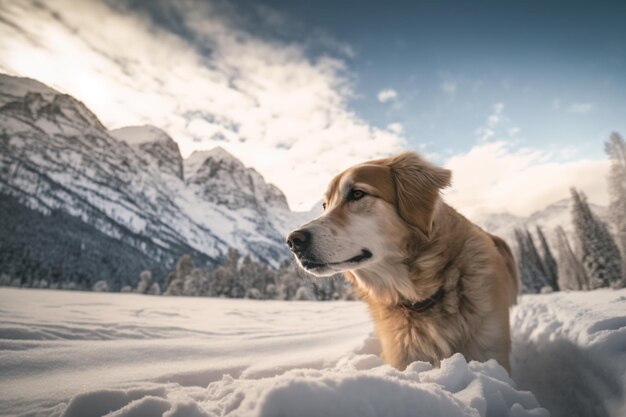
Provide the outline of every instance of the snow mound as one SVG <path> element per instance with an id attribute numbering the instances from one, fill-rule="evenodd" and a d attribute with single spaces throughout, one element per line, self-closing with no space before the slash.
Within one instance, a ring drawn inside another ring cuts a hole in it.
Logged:
<path id="1" fill-rule="evenodd" d="M 335 416 L 339 417 L 416 416 L 479 416 L 483 417 L 522 416 L 549 416 L 548 412 L 540 407 L 531 393 L 516 390 L 506 371 L 494 361 L 483 363 L 466 361 L 462 355 L 457 354 L 442 362 L 441 368 L 433 369 L 429 363 L 415 362 L 403 373 L 383 364 L 378 356 L 353 354 L 340 360 L 334 367 L 326 369 L 295 369 L 267 378 L 235 378 L 227 374 L 203 389 L 172 385 L 155 389 L 113 390 L 99 390 L 76 395 L 64 409 L 56 408 L 56 414 L 64 417 L 109 416 L 272 416 Z"/>
<path id="2" fill-rule="evenodd" d="M 626 290 L 615 290 L 603 289 L 590 292 L 561 292 L 531 296 L 522 296 L 514 310 L 511 322 L 513 333 L 512 374 L 521 388 L 531 390 L 554 417 L 599 416 L 626 416 L 626 403 L 624 399 L 626 384 Z"/>
<path id="3" fill-rule="evenodd" d="M 457 416 L 548 416 L 531 393 L 518 390 L 504 369 L 495 362 L 467 362 L 461 354 L 448 358 L 438 369 L 425 362 L 415 362 L 402 372 L 383 364 L 378 343 L 365 304 L 358 302 L 295 302 L 175 297 L 153 297 L 131 294 L 29 290 L 0 288 L 0 375 L 0 414 L 67 417 L 112 416 Z"/>

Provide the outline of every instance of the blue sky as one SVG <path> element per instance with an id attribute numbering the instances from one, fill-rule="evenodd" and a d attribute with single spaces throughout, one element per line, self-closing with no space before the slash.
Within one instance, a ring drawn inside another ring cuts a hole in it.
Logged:
<path id="1" fill-rule="evenodd" d="M 453 187 L 445 197 L 464 213 L 503 211 L 524 215 L 567 196 L 572 185 L 583 189 L 595 203 L 606 204 L 606 160 L 602 147 L 610 132 L 626 130 L 626 2 L 471 1 L 350 2 L 156 0 L 152 1 L 62 0 L 44 3 L 26 0 L 0 3 L 0 72 L 35 78 L 84 101 L 109 128 L 148 123 L 163 129 L 177 141 L 185 158 L 193 151 L 222 146 L 284 190 L 292 208 L 303 210 L 318 202 L 330 177 L 354 163 L 408 149 L 417 150 L 438 163 L 454 170 Z"/>
<path id="2" fill-rule="evenodd" d="M 495 130 L 494 137 L 516 138 L 521 146 L 551 147 L 570 150 L 561 156 L 573 158 L 583 155 L 603 158 L 602 144 L 611 130 L 626 131 L 626 2 L 528 1 L 441 1 L 347 2 L 318 1 L 314 2 L 270 1 L 262 3 L 283 13 L 285 18 L 296 22 L 285 35 L 305 38 L 307 31 L 321 28 L 330 36 L 350 46 L 353 52 L 346 61 L 354 74 L 357 96 L 350 102 L 354 109 L 366 119 L 381 126 L 396 122 L 403 124 L 409 144 L 418 149 L 425 144 L 427 151 L 447 156 L 469 149 L 497 103 L 503 103 L 506 121 Z M 377 93 L 387 87 L 398 92 L 397 99 L 382 103 L 377 100 Z M 258 7 L 259 2 L 243 1 L 247 8 Z M 512 136 L 510 130 L 516 126 L 520 131 Z"/>

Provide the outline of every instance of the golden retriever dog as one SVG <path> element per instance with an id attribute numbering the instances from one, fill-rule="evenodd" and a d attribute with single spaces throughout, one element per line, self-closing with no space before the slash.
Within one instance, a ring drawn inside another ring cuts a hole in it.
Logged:
<path id="1" fill-rule="evenodd" d="M 516 300 L 519 284 L 513 255 L 503 240 L 486 232 L 466 219 L 441 199 L 440 190 L 450 185 L 451 171 L 433 165 L 414 153 L 406 152 L 388 158 L 370 161 L 352 167 L 336 176 L 331 182 L 325 195 L 324 212 L 321 216 L 303 225 L 288 236 L 287 243 L 302 268 L 315 276 L 328 276 L 342 272 L 354 285 L 358 294 L 369 306 L 380 342 L 384 361 L 401 370 L 414 361 L 427 361 L 437 366 L 441 360 L 459 351 L 469 360 L 484 361 L 493 357 L 510 372 L 509 356 L 511 347 L 509 324 L 509 308 Z"/>

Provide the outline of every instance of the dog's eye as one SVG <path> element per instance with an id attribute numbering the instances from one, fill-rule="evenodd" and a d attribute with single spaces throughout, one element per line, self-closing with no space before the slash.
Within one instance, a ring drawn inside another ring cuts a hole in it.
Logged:
<path id="1" fill-rule="evenodd" d="M 351 190 L 348 196 L 348 200 L 351 201 L 359 200 L 360 199 L 366 195 L 365 192 L 362 191 L 357 189 L 352 189 L 354 190 Z"/>
<path id="2" fill-rule="evenodd" d="M 324 211 L 325 209 L 326 211 L 327 205 L 326 201 L 325 203 L 324 201 L 322 205 Z"/>

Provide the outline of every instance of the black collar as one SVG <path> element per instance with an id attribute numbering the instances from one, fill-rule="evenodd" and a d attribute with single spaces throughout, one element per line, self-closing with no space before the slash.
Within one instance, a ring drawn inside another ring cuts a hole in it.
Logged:
<path id="1" fill-rule="evenodd" d="M 421 301 L 417 301 L 411 304 L 401 304 L 400 307 L 407 313 L 413 312 L 418 313 L 423 313 L 430 309 L 438 303 L 443 297 L 444 291 L 443 287 L 440 287 L 432 296 L 426 299 Z"/>

